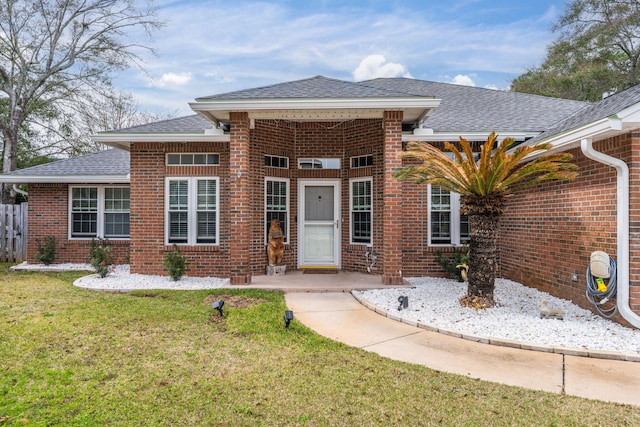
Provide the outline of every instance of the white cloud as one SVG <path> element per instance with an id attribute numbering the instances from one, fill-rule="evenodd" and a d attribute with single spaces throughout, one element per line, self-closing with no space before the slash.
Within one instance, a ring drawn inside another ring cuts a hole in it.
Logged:
<path id="1" fill-rule="evenodd" d="M 162 75 L 161 79 L 152 80 L 150 84 L 152 86 L 164 88 L 167 87 L 183 86 L 187 84 L 193 77 L 192 73 L 188 72 L 180 73 L 174 73 L 170 72 Z"/>
<path id="2" fill-rule="evenodd" d="M 476 86 L 475 82 L 474 82 L 470 76 L 466 75 L 458 74 L 452 79 L 451 83 L 459 85 L 468 86 Z"/>
<path id="3" fill-rule="evenodd" d="M 353 76 L 356 81 L 360 81 L 365 80 L 382 77 L 406 77 L 411 78 L 410 74 L 403 65 L 395 63 L 387 63 L 385 57 L 382 55 L 370 55 L 361 61 L 359 65 L 353 72 Z"/>

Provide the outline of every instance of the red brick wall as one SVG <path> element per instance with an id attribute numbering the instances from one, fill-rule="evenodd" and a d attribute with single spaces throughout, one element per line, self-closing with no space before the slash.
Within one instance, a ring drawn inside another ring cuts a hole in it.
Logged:
<path id="1" fill-rule="evenodd" d="M 185 274 L 195 276 L 210 276 L 229 277 L 231 262 L 229 247 L 230 226 L 229 205 L 229 152 L 227 143 L 133 143 L 131 149 L 131 255 L 131 272 L 144 274 L 167 275 L 167 271 L 162 264 L 164 256 L 174 249 L 169 245 L 165 245 L 165 177 L 204 176 L 220 177 L 220 246 L 180 246 L 181 253 L 185 256 L 187 268 Z M 220 154 L 220 166 L 166 166 L 165 153 L 212 152 Z"/>
<path id="2" fill-rule="evenodd" d="M 67 184 L 59 184 L 35 183 L 29 185 L 29 196 L 27 258 L 28 263 L 39 263 L 35 258 L 37 251 L 37 240 L 43 243 L 46 236 L 55 236 L 56 242 L 55 263 L 88 263 L 90 259 L 90 240 L 80 239 L 69 240 L 69 188 Z M 115 263 L 122 264 L 128 262 L 129 240 L 110 240 Z M 86 184 L 90 186 L 95 184 Z"/>
<path id="3" fill-rule="evenodd" d="M 616 173 L 614 169 L 586 158 L 578 148 L 571 151 L 581 173 L 575 182 L 547 182 L 509 197 L 506 212 L 501 221 L 500 237 L 501 271 L 502 276 L 562 298 L 568 299 L 585 308 L 592 309 L 585 297 L 586 281 L 586 271 L 592 251 L 601 250 L 615 257 L 617 252 L 616 237 Z M 629 162 L 633 146 L 640 149 L 638 136 L 629 134 L 593 144 L 596 150 Z M 639 253 L 632 250 L 631 263 L 633 273 L 631 277 L 633 299 L 632 305 L 636 311 L 640 312 L 638 267 L 633 267 Z M 631 162 L 632 189 L 638 188 L 638 167 L 637 162 Z M 632 211 L 637 222 L 638 191 L 632 193 Z M 637 231 L 632 226 L 631 247 L 637 247 Z M 572 280 L 572 274 L 577 276 L 577 281 Z"/>

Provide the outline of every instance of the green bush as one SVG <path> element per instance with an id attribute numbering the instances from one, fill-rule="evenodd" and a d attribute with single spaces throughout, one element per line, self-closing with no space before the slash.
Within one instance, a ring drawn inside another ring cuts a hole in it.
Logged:
<path id="1" fill-rule="evenodd" d="M 112 269 L 112 249 L 107 239 L 92 239 L 90 253 L 90 263 L 98 275 L 103 278 L 107 276 Z"/>
<path id="2" fill-rule="evenodd" d="M 54 236 L 49 235 L 44 238 L 44 244 L 42 244 L 40 240 L 36 239 L 37 248 L 37 252 L 34 257 L 46 265 L 52 264 L 55 258 L 56 240 Z"/>
<path id="3" fill-rule="evenodd" d="M 461 269 L 456 266 L 468 264 L 469 258 L 468 248 L 463 247 L 461 248 L 455 248 L 454 251 L 453 256 L 446 256 L 440 251 L 436 251 L 436 260 L 449 275 L 452 278 L 460 282 L 464 281 L 461 274 Z"/>
<path id="4" fill-rule="evenodd" d="M 174 244 L 172 251 L 167 253 L 164 258 L 163 263 L 166 269 L 167 269 L 172 280 L 176 281 L 181 278 L 186 267 L 186 263 L 185 258 L 180 252 L 176 244 Z"/>

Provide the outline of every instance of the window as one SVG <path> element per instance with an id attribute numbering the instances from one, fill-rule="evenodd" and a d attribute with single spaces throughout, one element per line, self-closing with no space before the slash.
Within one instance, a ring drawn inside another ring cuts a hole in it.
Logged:
<path id="1" fill-rule="evenodd" d="M 219 154 L 215 153 L 172 153 L 167 155 L 166 160 L 167 165 L 173 166 L 182 165 L 220 165 L 220 158 Z"/>
<path id="2" fill-rule="evenodd" d="M 429 186 L 429 236 L 430 244 L 439 245 L 458 245 L 468 243 L 470 236 L 470 224 L 467 216 L 460 214 L 460 195 L 456 193 L 452 193 L 435 186 Z"/>
<path id="3" fill-rule="evenodd" d="M 265 165 L 266 167 L 270 167 L 284 169 L 288 169 L 289 167 L 289 161 L 288 157 L 275 156 L 269 155 L 265 155 Z"/>
<path id="4" fill-rule="evenodd" d="M 289 195 L 289 182 L 287 179 L 265 178 L 265 241 L 268 242 L 268 235 L 270 224 L 273 219 L 278 219 L 285 237 L 285 243 L 288 243 L 288 239 Z"/>
<path id="5" fill-rule="evenodd" d="M 351 222 L 351 243 L 356 244 L 372 244 L 372 178 L 365 178 L 363 179 L 352 179 L 350 182 L 350 200 Z"/>
<path id="6" fill-rule="evenodd" d="M 130 238 L 130 187 L 112 187 L 97 186 L 93 187 L 70 187 L 70 238 Z"/>
<path id="7" fill-rule="evenodd" d="M 340 159 L 336 158 L 303 158 L 298 160 L 299 169 L 340 169 Z"/>
<path id="8" fill-rule="evenodd" d="M 195 244 L 218 244 L 219 211 L 218 206 L 219 202 L 218 179 L 214 178 L 168 178 L 167 183 L 167 212 L 166 216 L 167 238 L 168 243 L 197 245 Z"/>
<path id="9" fill-rule="evenodd" d="M 374 165 L 373 164 L 373 155 L 365 155 L 361 156 L 351 157 L 351 168 L 353 169 L 357 168 L 361 168 Z"/>

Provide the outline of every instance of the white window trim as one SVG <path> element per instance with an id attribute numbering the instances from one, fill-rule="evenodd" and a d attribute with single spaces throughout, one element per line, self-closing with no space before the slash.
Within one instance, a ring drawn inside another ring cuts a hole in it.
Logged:
<path id="1" fill-rule="evenodd" d="M 428 216 L 427 220 L 428 240 L 428 245 L 436 247 L 447 247 L 462 246 L 465 244 L 460 241 L 460 193 L 450 192 L 450 210 L 451 232 L 451 243 L 447 244 L 443 243 L 432 243 L 431 220 L 432 209 L 431 202 L 431 195 L 432 185 L 428 185 Z"/>
<path id="2" fill-rule="evenodd" d="M 68 187 L 68 240 L 90 240 L 94 239 L 105 238 L 104 234 L 105 226 L 105 188 L 131 188 L 127 185 L 74 185 Z M 78 188 L 97 188 L 97 209 L 96 213 L 97 217 L 96 232 L 96 236 L 90 237 L 77 237 L 73 236 L 73 189 Z M 117 237 L 108 239 L 115 240 L 130 240 L 130 237 Z"/>
<path id="3" fill-rule="evenodd" d="M 188 228 L 187 243 L 175 243 L 179 246 L 220 246 L 220 184 L 219 177 L 198 176 L 196 177 L 165 177 L 165 236 L 164 240 L 166 245 L 173 245 L 169 240 L 169 229 L 170 225 L 169 220 L 169 185 L 171 181 L 188 181 Z M 216 243 L 197 243 L 197 187 L 196 182 L 201 180 L 212 180 L 216 182 Z"/>
<path id="4" fill-rule="evenodd" d="M 349 179 L 349 239 L 351 245 L 373 246 L 373 228 L 374 194 L 373 181 L 373 177 L 363 177 L 359 178 L 353 178 Z M 371 241 L 367 243 L 353 241 L 353 184 L 355 182 L 365 182 L 368 181 L 371 183 L 371 230 L 370 228 Z"/>
<path id="5" fill-rule="evenodd" d="M 286 239 L 284 243 L 289 245 L 291 220 L 290 213 L 290 179 L 286 178 L 270 177 L 265 177 L 264 186 L 264 224 L 266 225 L 267 217 L 267 182 L 270 181 L 285 182 L 287 195 L 286 196 L 286 210 L 285 210 L 287 218 L 284 231 Z M 265 244 L 268 244 L 267 225 L 265 227 Z"/>

